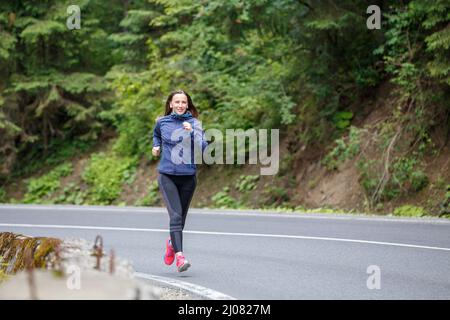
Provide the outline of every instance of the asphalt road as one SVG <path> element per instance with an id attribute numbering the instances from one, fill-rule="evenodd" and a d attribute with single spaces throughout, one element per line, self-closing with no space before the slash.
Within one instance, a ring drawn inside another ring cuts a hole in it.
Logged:
<path id="1" fill-rule="evenodd" d="M 0 231 L 12 231 L 34 236 L 51 236 L 61 238 L 83 238 L 94 241 L 96 235 L 102 235 L 106 250 L 113 248 L 118 256 L 132 261 L 137 272 L 186 282 L 211 289 L 238 299 L 450 299 L 450 221 L 433 219 L 400 219 L 356 216 L 279 214 L 199 209 L 191 209 L 186 224 L 184 235 L 184 253 L 193 265 L 187 272 L 177 273 L 174 265 L 166 266 L 163 262 L 164 242 L 168 235 L 168 216 L 164 208 L 146 208 L 0 205 Z"/>

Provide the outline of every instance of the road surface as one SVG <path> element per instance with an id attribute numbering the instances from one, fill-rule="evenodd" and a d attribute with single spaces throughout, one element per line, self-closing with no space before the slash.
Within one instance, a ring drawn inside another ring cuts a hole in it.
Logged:
<path id="1" fill-rule="evenodd" d="M 139 273 L 210 289 L 214 292 L 238 299 L 450 299 L 450 221 L 434 219 L 402 219 L 341 215 L 260 213 L 252 211 L 238 211 L 190 209 L 184 233 L 184 253 L 193 265 L 187 272 L 177 273 L 174 265 L 166 266 L 163 262 L 164 242 L 168 235 L 168 216 L 165 208 L 11 205 L 0 205 L 0 231 L 10 231 L 35 236 L 51 236 L 61 238 L 83 238 L 94 241 L 96 235 L 102 235 L 106 250 L 113 248 L 118 256 L 132 261 L 135 269 Z"/>

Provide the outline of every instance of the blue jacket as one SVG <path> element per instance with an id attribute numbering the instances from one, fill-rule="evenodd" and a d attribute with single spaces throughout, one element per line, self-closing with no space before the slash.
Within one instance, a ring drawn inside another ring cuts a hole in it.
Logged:
<path id="1" fill-rule="evenodd" d="M 194 143 L 196 145 L 195 149 L 202 153 L 208 144 L 205 138 L 200 121 L 193 117 L 189 111 L 182 115 L 173 114 L 159 118 L 153 131 L 153 147 L 161 146 L 161 152 L 160 154 L 161 158 L 158 168 L 158 172 L 174 175 L 196 175 L 196 165 L 194 161 Z M 193 129 L 191 132 L 185 130 L 182 123 L 186 121 L 190 123 Z"/>

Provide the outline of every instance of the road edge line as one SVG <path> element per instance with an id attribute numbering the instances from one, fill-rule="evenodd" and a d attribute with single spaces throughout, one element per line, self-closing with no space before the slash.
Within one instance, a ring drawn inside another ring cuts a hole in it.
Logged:
<path id="1" fill-rule="evenodd" d="M 183 281 L 165 277 L 148 274 L 147 273 L 135 272 L 134 277 L 148 280 L 180 289 L 188 292 L 194 295 L 194 296 L 198 296 L 206 300 L 237 300 L 236 298 L 209 288 L 208 288 L 191 283 Z"/>

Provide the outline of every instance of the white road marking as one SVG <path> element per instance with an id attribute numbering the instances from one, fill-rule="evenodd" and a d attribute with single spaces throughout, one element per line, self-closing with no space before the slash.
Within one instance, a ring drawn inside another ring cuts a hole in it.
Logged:
<path id="1" fill-rule="evenodd" d="M 450 251 L 450 248 L 427 246 L 408 244 L 385 242 L 364 240 L 340 238 L 320 237 L 289 235 L 265 234 L 243 233 L 216 232 L 206 231 L 196 231 L 184 230 L 183 233 L 194 234 L 213 235 L 236 236 L 261 237 L 272 238 L 300 239 L 307 240 L 313 240 L 330 241 L 356 243 L 369 244 L 403 247 L 434 250 Z M 167 233 L 170 231 L 166 229 L 152 229 L 136 228 L 114 227 L 88 226 L 64 225 L 47 225 L 25 224 L 18 224 L 0 223 L 0 227 L 36 228 L 61 229 L 99 230 L 120 231 L 154 232 L 162 232 Z"/>
<path id="2" fill-rule="evenodd" d="M 167 285 L 185 290 L 192 293 L 205 299 L 220 300 L 236 300 L 236 298 L 230 296 L 220 292 L 204 287 L 194 284 L 174 279 L 170 278 L 152 275 L 143 273 L 135 272 L 134 275 L 135 277 L 154 281 Z"/>

